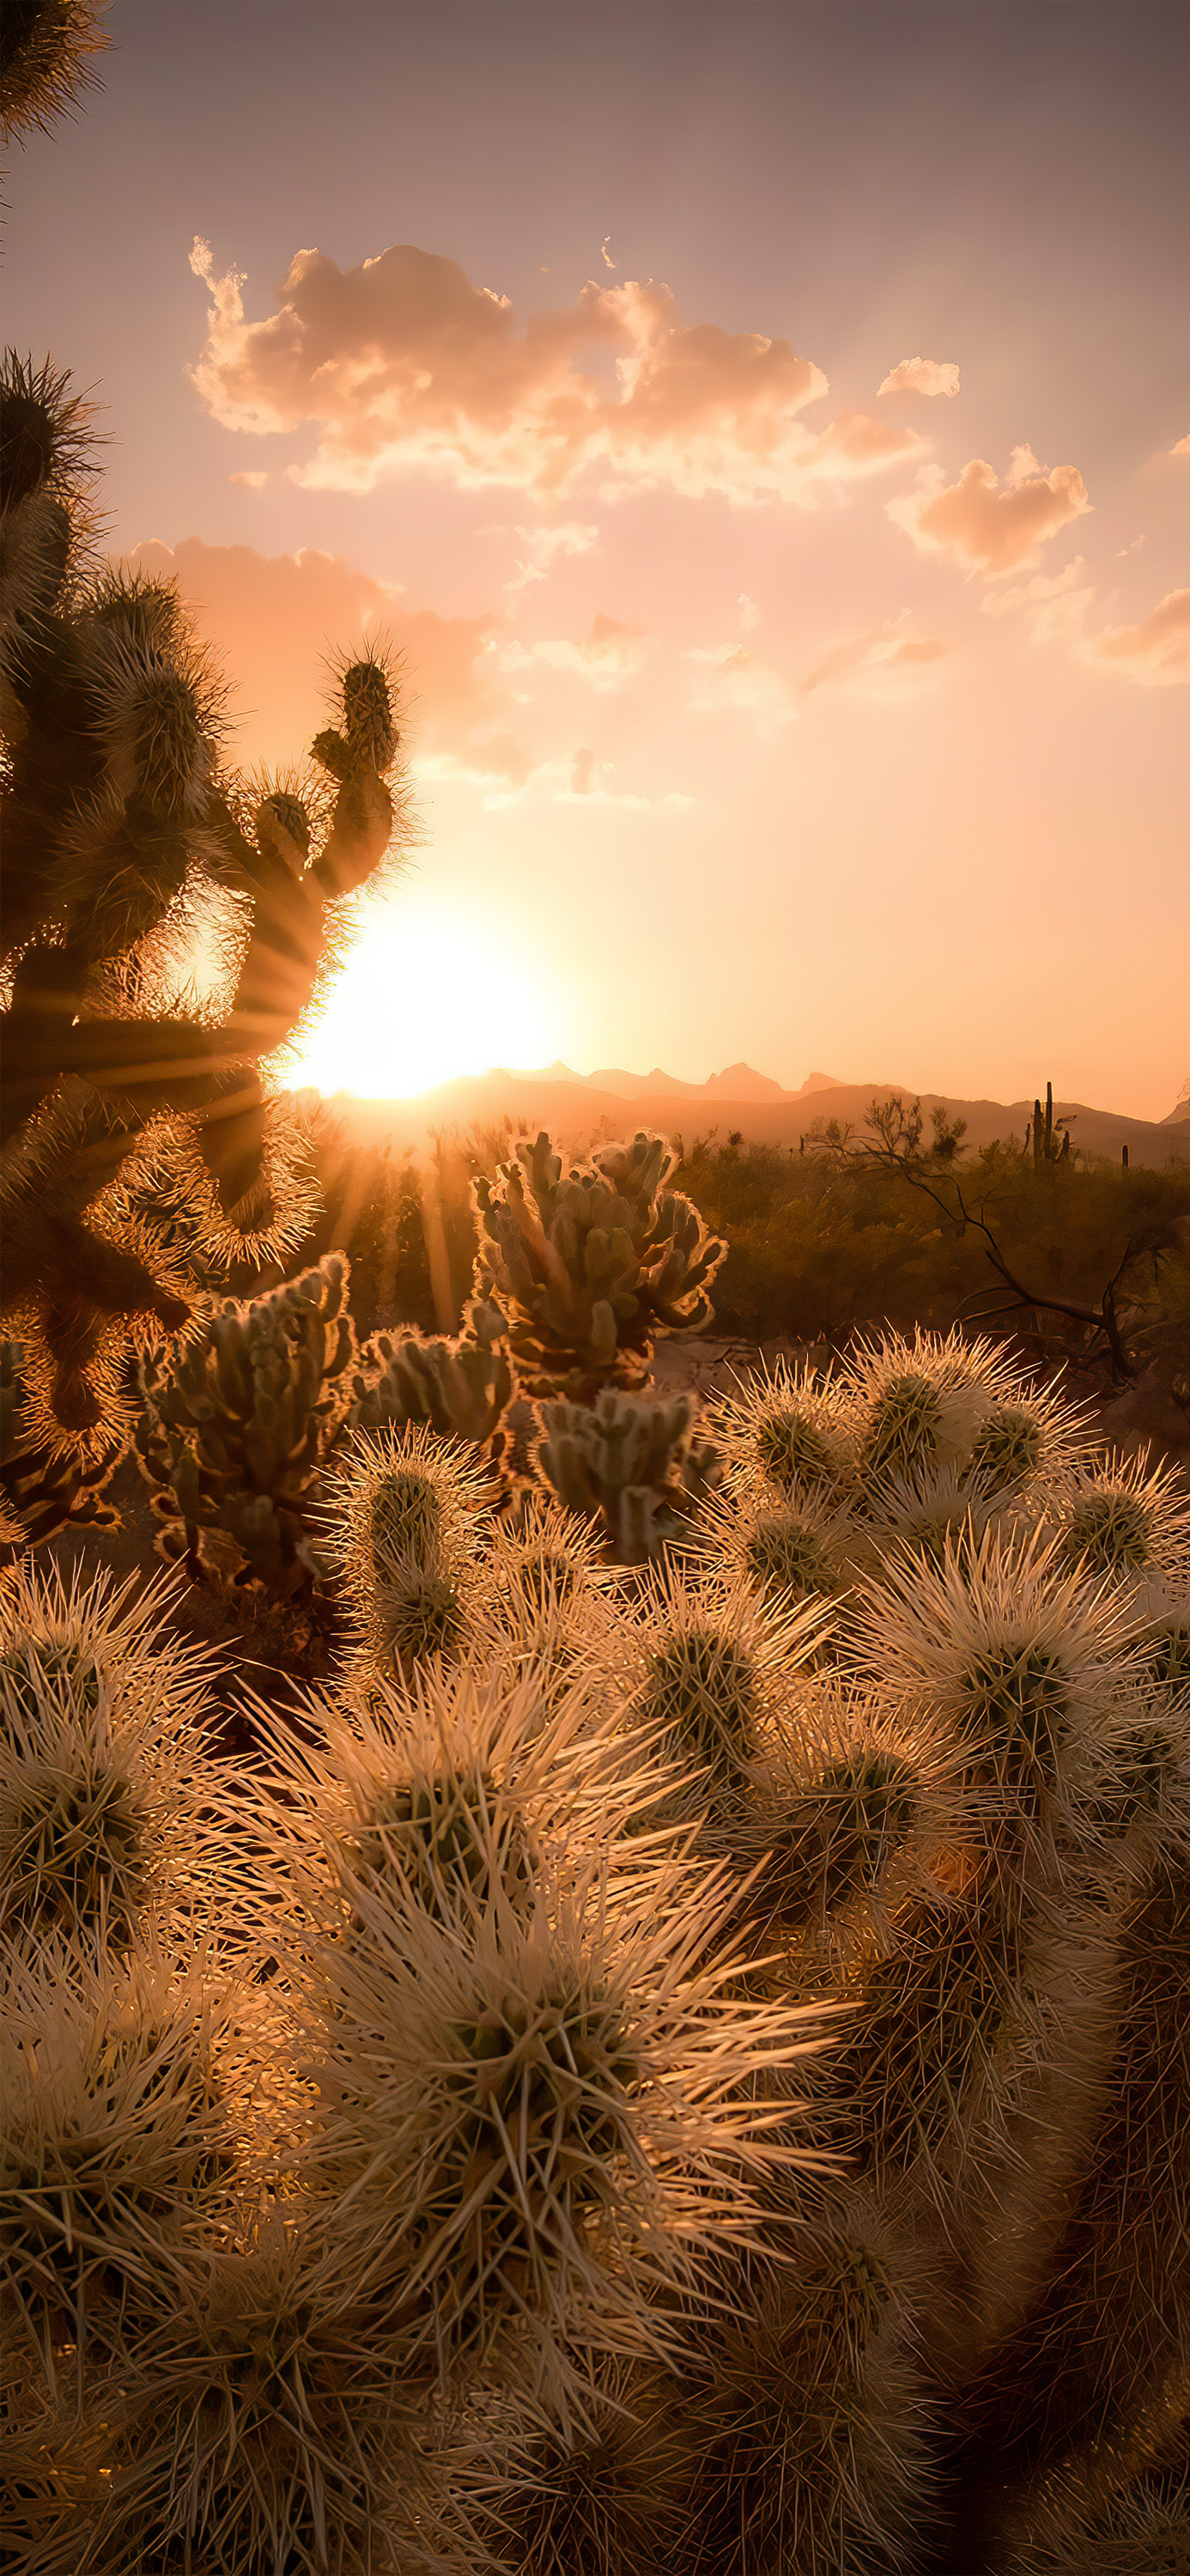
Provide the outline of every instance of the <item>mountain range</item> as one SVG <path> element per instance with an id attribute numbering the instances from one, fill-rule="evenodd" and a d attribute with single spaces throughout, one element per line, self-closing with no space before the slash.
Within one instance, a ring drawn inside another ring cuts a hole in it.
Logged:
<path id="1" fill-rule="evenodd" d="M 421 1149 L 439 1132 L 500 1127 L 505 1119 L 534 1133 L 543 1127 L 570 1152 L 582 1151 L 594 1140 L 640 1126 L 672 1134 L 686 1146 L 707 1137 L 780 1145 L 794 1152 L 813 1123 L 828 1116 L 861 1135 L 869 1104 L 900 1094 L 908 1103 L 919 1096 L 909 1085 L 882 1083 L 849 1084 L 818 1071 L 793 1091 L 741 1062 L 697 1085 L 655 1069 L 646 1075 L 608 1067 L 584 1076 L 558 1061 L 542 1069 L 495 1068 L 482 1075 L 461 1076 L 411 1100 L 365 1100 L 340 1092 L 324 1104 L 354 1143 Z M 1120 1159 L 1125 1145 L 1134 1164 L 1190 1163 L 1190 1100 L 1183 1101 L 1161 1122 L 1143 1121 L 1068 1100 L 1055 1100 L 1054 1119 L 1069 1121 L 1073 1144 L 1089 1155 Z M 1006 1103 L 922 1092 L 920 1098 L 927 1125 L 935 1105 L 966 1122 L 965 1147 L 974 1151 L 998 1138 L 1023 1137 L 1034 1112 L 1032 1099 Z M 318 1094 L 298 1095 L 312 1105 Z"/>

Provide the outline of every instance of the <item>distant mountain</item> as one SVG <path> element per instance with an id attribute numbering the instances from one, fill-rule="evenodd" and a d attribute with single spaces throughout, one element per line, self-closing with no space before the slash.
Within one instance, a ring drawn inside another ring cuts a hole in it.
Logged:
<path id="1" fill-rule="evenodd" d="M 908 1102 L 918 1096 L 909 1086 L 871 1083 L 847 1085 L 816 1075 L 800 1091 L 788 1091 L 743 1067 L 729 1069 L 734 1081 L 749 1077 L 756 1087 L 751 1093 L 721 1091 L 726 1074 L 702 1084 L 679 1084 L 674 1077 L 619 1075 L 580 1077 L 560 1063 L 535 1072 L 502 1069 L 454 1080 L 410 1101 L 370 1101 L 339 1093 L 325 1105 L 355 1142 L 422 1149 L 437 1132 L 499 1129 L 505 1121 L 534 1133 L 544 1127 L 570 1153 L 586 1152 L 593 1142 L 625 1135 L 637 1126 L 673 1135 L 688 1148 L 700 1136 L 720 1141 L 736 1130 L 746 1143 L 765 1143 L 796 1154 L 813 1123 L 827 1116 L 860 1139 L 871 1101 L 887 1101 L 898 1089 Z M 1070 1120 L 1073 1143 L 1086 1154 L 1119 1161 L 1125 1144 L 1132 1164 L 1161 1167 L 1174 1160 L 1190 1169 L 1190 1120 L 1147 1122 L 1064 1100 L 1054 1102 L 1055 1117 Z M 923 1092 L 920 1096 L 927 1131 L 934 1106 L 965 1122 L 964 1151 L 973 1152 L 999 1138 L 1023 1140 L 1033 1112 L 1032 1099 L 1006 1104 Z M 630 1093 L 610 1088 L 613 1079 L 633 1083 Z"/>
<path id="2" fill-rule="evenodd" d="M 499 1068 L 519 1081 L 574 1083 L 625 1099 L 668 1097 L 697 1098 L 724 1098 L 736 1101 L 783 1100 L 799 1099 L 809 1092 L 833 1087 L 836 1078 L 822 1073 L 811 1073 L 797 1090 L 791 1091 L 741 1061 L 699 1084 L 683 1080 L 656 1068 L 642 1075 L 619 1068 L 601 1068 L 585 1076 L 558 1061 L 542 1070 Z"/>

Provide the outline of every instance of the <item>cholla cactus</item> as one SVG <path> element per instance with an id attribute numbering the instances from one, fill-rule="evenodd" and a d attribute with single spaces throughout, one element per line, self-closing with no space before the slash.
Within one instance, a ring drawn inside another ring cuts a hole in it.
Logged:
<path id="1" fill-rule="evenodd" d="M 290 1035 L 344 926 L 343 902 L 379 868 L 397 818 L 389 782 L 398 747 L 390 678 L 375 657 L 347 664 L 338 683 L 340 725 L 318 735 L 313 756 L 335 792 L 317 850 L 307 801 L 267 785 L 249 817 L 222 774 L 221 689 L 171 584 L 92 566 L 89 527 L 92 446 L 87 417 L 63 374 L 11 357 L 6 364 L 0 530 L 5 570 L 0 696 L 9 757 L 4 790 L 3 963 L 11 972 L 0 1124 L 6 1156 L 4 1313 L 27 1346 L 29 1379 L 41 1391 L 46 1429 L 63 1449 L 112 1432 L 128 1338 L 158 1342 L 186 1325 L 208 1254 L 271 1251 L 296 1241 L 306 1213 L 274 1151 L 259 1062 Z M 224 991 L 206 1012 L 178 1000 L 178 968 L 200 913 L 221 923 L 230 962 Z M 157 1221 L 134 1172 L 150 1124 L 159 1163 L 170 1130 L 191 1183 L 185 1220 Z"/>
<path id="2" fill-rule="evenodd" d="M 46 2398 L 56 2398 L 63 2373 L 78 2381 L 100 2361 L 128 2363 L 144 2328 L 204 2233 L 232 2216 L 231 2179 L 237 2163 L 236 2134 L 244 2119 L 243 2050 L 235 2025 L 241 2008 L 231 1990 L 219 1987 L 200 1957 L 180 1972 L 143 1954 L 118 1967 L 102 1962 L 65 1987 L 51 1956 L 19 1969 L 7 1986 L 0 2046 L 3 2068 L 0 2144 L 6 2212 L 2 2274 L 7 2335 L 21 2339 L 10 2360 L 44 2378 Z"/>
<path id="3" fill-rule="evenodd" d="M 483 1597 L 476 1523 L 491 1490 L 467 1443 L 437 1436 L 419 1426 L 402 1432 L 359 1433 L 344 1451 L 329 1487 L 327 1551 L 346 1577 L 347 1598 L 358 1641 L 355 1665 L 360 1671 L 411 1673 L 429 1656 L 456 1657 L 473 1631 Z"/>
<path id="4" fill-rule="evenodd" d="M 814 1611 L 779 1606 L 763 1611 L 743 1585 L 690 1584 L 679 1575 L 667 1573 L 650 1577 L 642 1596 L 638 1640 L 643 1676 L 633 1704 L 634 1717 L 662 1761 L 701 1771 L 700 1799 L 705 1806 L 763 1776 L 778 1755 L 790 1721 L 793 1686 L 820 1624 Z"/>
<path id="5" fill-rule="evenodd" d="M 119 1440 L 101 1446 L 94 1457 L 78 1450 L 64 1453 L 39 1435 L 31 1414 L 21 1367 L 21 1344 L 0 1341 L 0 1490 L 11 1524 L 5 1543 L 19 1547 L 39 1544 L 70 1524 L 111 1525 L 119 1516 L 103 1498 L 123 1452 Z"/>
<path id="6" fill-rule="evenodd" d="M 319 1572 L 312 1512 L 321 1472 L 344 1419 L 356 1336 L 346 1304 L 349 1269 L 344 1256 L 330 1253 L 313 1269 L 250 1304 L 225 1301 L 204 1332 L 172 1367 L 165 1357 L 142 1362 L 143 1407 L 136 1431 L 136 1451 L 162 1523 L 158 1551 L 197 1577 L 216 1533 L 228 1544 L 232 1566 L 282 1594 L 307 1586 Z"/>
<path id="7" fill-rule="evenodd" d="M 1061 1509 L 1062 1548 L 1066 1563 L 1083 1569 L 1091 1580 L 1106 1576 L 1121 1584 L 1186 1580 L 1190 1573 L 1190 1514 L 1176 1470 L 1149 1471 L 1147 1457 L 1124 1459 L 1114 1454 L 1101 1464 L 1088 1464 L 1070 1483 Z"/>
<path id="8" fill-rule="evenodd" d="M 435 1919 L 388 1882 L 368 1908 L 368 1941 L 322 1951 L 308 2018 L 322 2042 L 314 2067 L 323 2105 L 315 2156 L 340 2219 L 368 2252 L 378 2295 L 395 2302 L 443 2373 L 483 2368 L 514 2375 L 564 2417 L 598 2356 L 666 2350 L 681 2328 L 649 2285 L 690 2292 L 728 2246 L 756 2236 L 760 2181 L 777 2166 L 815 2160 L 772 2133 L 790 2112 L 750 2097 L 761 2078 L 796 2066 L 818 2021 L 812 2007 L 726 2005 L 724 1991 L 741 1960 L 729 1942 L 709 1967 L 725 1917 L 720 1886 L 693 1886 L 688 1868 L 659 1866 L 650 1907 L 609 1915 L 600 1870 L 524 1912 L 488 1910 L 473 1927 Z"/>
<path id="9" fill-rule="evenodd" d="M 0 1855 L 3 1871 L 2 1918 L 6 1943 L 29 1954 L 55 1940 L 71 1955 L 127 1946 L 148 1923 L 227 1900 L 233 1883 L 210 1804 L 217 1781 L 208 1665 L 171 1635 L 165 1619 L 170 1593 L 159 1584 L 134 1599 L 132 1580 L 118 1590 L 104 1572 L 87 1588 L 21 1571 L 0 1591 Z"/>
<path id="10" fill-rule="evenodd" d="M 296 2236 L 278 2213 L 267 2210 L 246 2243 L 211 2250 L 172 2280 L 130 2366 L 92 2393 L 103 2419 L 72 2498 L 70 2439 L 62 2444 L 64 2501 L 41 2544 L 44 2576 L 133 2576 L 174 2563 L 245 2576 L 281 2567 L 297 2576 L 366 2576 L 389 2559 L 380 2500 L 388 2479 L 401 2487 L 406 2520 L 416 2527 L 429 2480 L 418 2432 L 419 2390 L 400 2340 L 361 2299 L 359 2281 L 337 2252 Z"/>
<path id="11" fill-rule="evenodd" d="M 1088 1415 L 1041 1391 L 986 1340 L 969 1341 L 958 1327 L 945 1340 L 917 1329 L 912 1344 L 895 1335 L 875 1343 L 860 1343 L 839 1388 L 855 1447 L 861 1491 L 894 1477 L 923 1483 L 946 1466 L 976 1480 L 987 1495 L 1011 1495 L 1059 1479 L 1085 1447 Z"/>
<path id="12" fill-rule="evenodd" d="M 25 0 L 5 33 L 0 90 L 0 117 L 6 143 L 35 128 L 46 132 L 56 116 L 70 113 L 79 92 L 99 85 L 91 60 L 111 43 L 102 25 L 107 0 Z"/>
<path id="13" fill-rule="evenodd" d="M 438 1435 L 450 1435 L 482 1445 L 492 1437 L 513 1390 L 509 1360 L 497 1345 L 506 1323 L 499 1308 L 473 1299 L 465 1311 L 465 1333 L 454 1338 L 424 1336 L 416 1331 L 375 1334 L 364 1346 L 361 1369 L 353 1381 L 353 1396 L 348 1418 L 350 1428 L 395 1428 L 423 1424 Z"/>
<path id="14" fill-rule="evenodd" d="M 472 1185 L 480 1239 L 475 1268 L 477 1296 L 497 1299 L 508 1315 L 508 1343 L 518 1385 L 526 1394 L 590 1403 L 605 1390 L 639 1388 L 646 1379 L 658 1333 L 701 1330 L 711 1316 L 708 1286 L 726 1255 L 726 1246 L 708 1236 L 692 1203 L 665 1186 L 679 1158 L 663 1139 L 639 1132 L 632 1142 L 601 1148 L 586 1166 L 572 1166 L 566 1173 L 544 1130 L 535 1141 L 518 1140 L 513 1161 L 500 1166 L 494 1182 L 482 1177 Z"/>
<path id="15" fill-rule="evenodd" d="M 556 1401 L 542 1406 L 545 1434 L 535 1455 L 538 1470 L 566 1506 L 599 1524 L 616 1559 L 626 1565 L 640 1564 L 660 1554 L 669 1542 L 690 1536 L 690 1513 L 716 1482 L 718 1459 L 712 1443 L 695 1435 L 695 1405 L 684 1394 L 669 1399 L 621 1393 L 608 1388 L 590 1405 Z"/>
<path id="16" fill-rule="evenodd" d="M 855 1446 L 838 1388 L 810 1367 L 795 1368 L 780 1360 L 775 1369 L 750 1380 L 737 1379 L 734 1391 L 716 1397 L 709 1409 L 709 1421 L 723 1452 L 731 1490 L 759 1488 L 772 1506 L 779 1500 L 791 1508 L 829 1504 L 850 1493 L 855 1474 Z"/>

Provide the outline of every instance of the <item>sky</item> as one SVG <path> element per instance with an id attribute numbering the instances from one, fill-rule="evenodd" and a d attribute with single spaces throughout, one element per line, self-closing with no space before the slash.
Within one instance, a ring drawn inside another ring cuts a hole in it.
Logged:
<path id="1" fill-rule="evenodd" d="M 325 1087 L 399 1096 L 487 1064 L 660 1067 L 694 1081 L 741 1059 L 793 1087 L 809 1072 L 1013 1101 L 1051 1080 L 1059 1097 L 1160 1119 L 1189 1072 L 1190 336 L 1186 328 L 1190 12 L 1159 0 L 913 0 L 675 0 L 114 0 L 101 96 L 14 155 L 5 241 L 5 338 L 67 367 L 100 406 L 109 550 L 176 578 L 227 669 L 233 760 L 275 770 L 298 761 L 324 717 L 327 659 L 381 641 L 398 656 L 420 841 L 361 935 L 296 1070 Z"/>

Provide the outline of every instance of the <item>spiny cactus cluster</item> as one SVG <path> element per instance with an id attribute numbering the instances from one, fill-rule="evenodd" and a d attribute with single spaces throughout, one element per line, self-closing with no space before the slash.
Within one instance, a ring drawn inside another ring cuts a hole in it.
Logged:
<path id="1" fill-rule="evenodd" d="M 92 426 L 65 373 L 8 353 L 0 386 L 0 709 L 6 749 L 0 879 L 5 983 L 0 1134 L 4 1149 L 4 1317 L 21 1343 L 36 1432 L 54 1449 L 99 1455 L 127 1418 L 127 1350 L 177 1336 L 221 1263 L 269 1255 L 299 1240 L 312 1201 L 300 1140 L 262 1081 L 259 1061 L 291 1034 L 344 935 L 347 899 L 380 867 L 399 819 L 391 786 L 398 741 L 389 674 L 377 656 L 345 663 L 337 685 L 339 723 L 316 737 L 311 780 L 236 782 L 224 770 L 223 688 L 171 583 L 99 562 L 95 540 Z M 221 989 L 201 1002 L 185 991 L 197 927 L 222 959 Z"/>
<path id="2" fill-rule="evenodd" d="M 348 1412 L 348 1370 L 356 1356 L 355 1334 L 346 1302 L 348 1267 L 344 1257 L 330 1253 L 316 1267 L 247 1306 L 226 1300 L 178 1363 L 151 1357 L 141 1362 L 142 1409 L 135 1432 L 136 1450 L 162 1524 L 158 1547 L 167 1562 L 185 1561 L 192 1575 L 200 1574 L 204 1550 L 231 1571 L 285 1594 L 319 1573 L 312 1513 L 320 1472 Z"/>
<path id="3" fill-rule="evenodd" d="M 169 1640 L 167 1592 L 140 1605 L 10 1574 L 0 1637 L 7 2032 L 4 2279 L 11 2549 L 44 2575 L 157 2567 L 528 2576 L 823 2576 L 1175 2566 L 1185 2533 L 1190 2129 L 1190 1515 L 1169 1480 L 1097 1455 L 1076 1422 L 980 1344 L 871 1346 L 829 1382 L 786 1371 L 738 1390 L 719 1410 L 725 1481 L 685 1524 L 681 1556 L 643 1573 L 607 1565 L 585 1518 L 540 1495 L 497 1513 L 480 1453 L 421 1424 L 350 1429 L 326 1479 L 324 1544 L 344 1609 L 337 1672 L 289 1717 L 247 1700 L 258 1756 L 235 1780 L 208 1752 L 204 1670 Z M 830 1582 L 780 1584 L 756 1533 L 800 1513 L 830 1555 Z M 436 1640 L 407 1625 L 417 1581 L 450 1599 Z"/>
<path id="4" fill-rule="evenodd" d="M 476 1263 L 476 1293 L 496 1300 L 508 1311 L 508 1343 L 519 1387 L 525 1394 L 589 1403 L 604 1390 L 639 1388 L 646 1381 L 657 1334 L 700 1328 L 711 1316 L 707 1288 L 726 1254 L 726 1246 L 709 1237 L 693 1204 L 666 1186 L 679 1157 L 664 1139 L 640 1133 L 629 1143 L 609 1145 L 567 1171 L 544 1130 L 535 1141 L 518 1140 L 514 1159 L 472 1185 L 480 1237 Z"/>

